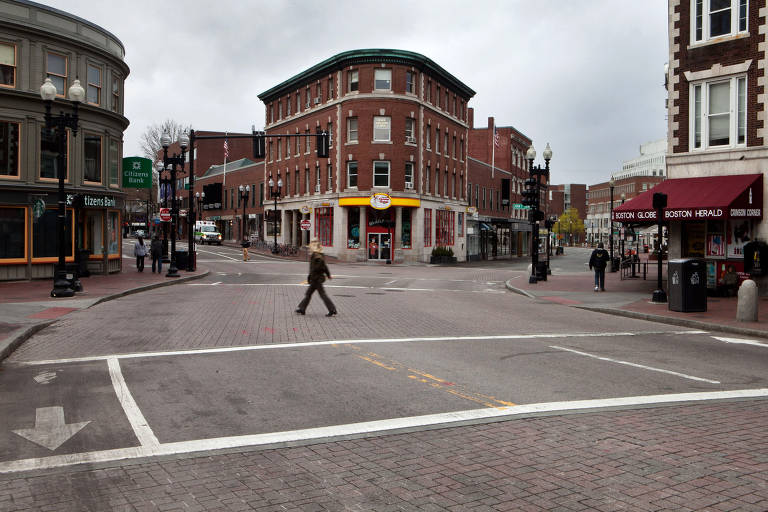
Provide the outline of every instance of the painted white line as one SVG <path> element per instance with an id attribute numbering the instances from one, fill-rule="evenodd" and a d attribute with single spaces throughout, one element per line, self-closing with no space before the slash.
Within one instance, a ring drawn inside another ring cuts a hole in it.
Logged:
<path id="1" fill-rule="evenodd" d="M 481 290 L 440 289 L 420 288 L 384 287 L 365 286 L 353 285 L 332 285 L 324 284 L 325 289 L 353 289 L 395 291 L 424 292 L 447 292 L 470 293 L 482 293 L 505 294 L 508 292 L 501 290 L 489 290 L 485 289 Z M 282 286 L 306 286 L 306 283 L 224 283 L 220 282 L 210 283 L 193 283 L 184 283 L 189 286 L 213 286 L 217 285 L 237 287 L 259 287 Z"/>
<path id="2" fill-rule="evenodd" d="M 107 360 L 110 375 L 117 397 L 128 419 L 137 438 L 142 446 L 156 446 L 160 444 L 157 438 L 151 429 L 129 390 L 122 374 L 118 358 L 110 358 Z"/>
<path id="3" fill-rule="evenodd" d="M 394 280 L 389 281 L 384 285 L 389 285 L 394 283 L 398 280 L 396 279 Z"/>
<path id="4" fill-rule="evenodd" d="M 676 376 L 686 379 L 714 384 L 720 384 L 720 381 L 703 378 L 690 375 L 673 371 L 639 364 L 596 355 L 568 348 L 557 346 L 549 346 L 552 348 L 569 352 L 588 357 L 604 361 L 625 365 L 646 370 L 658 372 Z"/>
<path id="5" fill-rule="evenodd" d="M 722 337 L 712 336 L 714 339 L 728 343 L 735 344 L 743 344 L 757 346 L 765 348 L 768 348 L 768 344 L 764 343 L 754 340 L 735 338 Z"/>
<path id="6" fill-rule="evenodd" d="M 161 357 L 169 357 L 183 355 L 196 355 L 261 350 L 291 349 L 333 345 L 352 344 L 427 342 L 455 341 L 498 340 L 522 340 L 605 337 L 657 335 L 706 334 L 706 331 L 692 331 L 653 331 L 631 332 L 597 333 L 551 333 L 499 335 L 453 336 L 368 339 L 353 339 L 259 345 L 251 345 L 170 351 L 145 352 L 135 353 L 105 355 L 49 360 L 28 361 L 15 363 L 20 366 L 33 366 L 85 362 L 100 361 L 112 358 L 119 359 L 127 359 Z"/>
<path id="7" fill-rule="evenodd" d="M 542 413 L 566 413 L 570 411 L 653 405 L 728 399 L 760 398 L 768 396 L 768 388 L 741 390 L 642 396 L 519 405 L 508 407 L 479 409 L 374 421 L 271 433 L 194 440 L 145 446 L 0 462 L 0 474 L 46 469 L 92 463 L 116 461 L 145 457 L 184 454 L 214 450 L 281 444 L 304 441 L 328 442 L 341 438 L 430 426 L 472 422 L 491 418 L 510 419 L 521 416 Z"/>

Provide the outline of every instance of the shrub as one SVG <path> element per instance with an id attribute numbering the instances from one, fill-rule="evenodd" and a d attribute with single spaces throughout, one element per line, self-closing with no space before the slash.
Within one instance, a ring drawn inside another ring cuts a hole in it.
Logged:
<path id="1" fill-rule="evenodd" d="M 440 257 L 441 256 L 453 257 L 455 255 L 454 254 L 451 248 L 442 246 L 436 246 L 432 251 L 431 255 Z"/>

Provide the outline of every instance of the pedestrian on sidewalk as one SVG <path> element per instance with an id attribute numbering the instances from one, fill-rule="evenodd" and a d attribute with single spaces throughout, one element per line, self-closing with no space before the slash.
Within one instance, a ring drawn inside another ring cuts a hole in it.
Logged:
<path id="1" fill-rule="evenodd" d="M 243 257 L 243 261 L 248 261 L 248 249 L 251 245 L 249 240 L 247 236 L 243 238 L 242 244 Z"/>
<path id="2" fill-rule="evenodd" d="M 610 257 L 608 253 L 604 248 L 604 244 L 600 242 L 595 250 L 591 254 L 589 262 L 589 266 L 590 270 L 594 270 L 595 292 L 599 290 L 605 291 L 605 270 Z"/>
<path id="3" fill-rule="evenodd" d="M 134 254 L 136 258 L 136 265 L 139 272 L 143 272 L 144 266 L 144 259 L 147 253 L 147 249 L 145 245 L 141 236 L 138 236 L 134 248 Z"/>
<path id="4" fill-rule="evenodd" d="M 308 279 L 309 286 L 306 291 L 305 296 L 296 309 L 296 313 L 304 315 L 307 307 L 315 290 L 317 290 L 320 296 L 328 310 L 327 316 L 330 317 L 337 314 L 335 306 L 325 292 L 323 285 L 325 278 L 331 279 L 331 275 L 328 268 L 322 253 L 322 247 L 318 240 L 314 239 L 309 243 L 310 261 L 310 265 Z"/>
<path id="5" fill-rule="evenodd" d="M 154 274 L 156 267 L 158 273 L 162 273 L 162 257 L 163 247 L 162 240 L 160 240 L 159 236 L 156 232 L 151 243 L 151 248 L 150 246 L 152 261 L 152 271 Z"/>

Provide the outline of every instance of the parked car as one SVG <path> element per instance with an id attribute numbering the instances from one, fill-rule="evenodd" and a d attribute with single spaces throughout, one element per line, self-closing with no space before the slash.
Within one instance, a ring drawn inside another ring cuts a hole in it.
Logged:
<path id="1" fill-rule="evenodd" d="M 139 237 L 146 238 L 147 236 L 145 231 L 141 229 L 139 229 L 134 232 L 134 237 L 138 238 Z"/>

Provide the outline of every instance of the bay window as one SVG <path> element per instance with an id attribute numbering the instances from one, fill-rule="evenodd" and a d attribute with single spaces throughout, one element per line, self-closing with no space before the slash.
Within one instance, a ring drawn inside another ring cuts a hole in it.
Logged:
<path id="1" fill-rule="evenodd" d="M 747 31 L 748 0 L 691 0 L 692 13 L 691 18 L 692 28 L 691 26 L 692 41 L 699 42 Z"/>
<path id="2" fill-rule="evenodd" d="M 691 140 L 690 145 L 691 149 L 702 149 L 733 146 L 746 144 L 746 78 L 742 76 L 719 80 L 692 84 L 690 96 Z"/>

